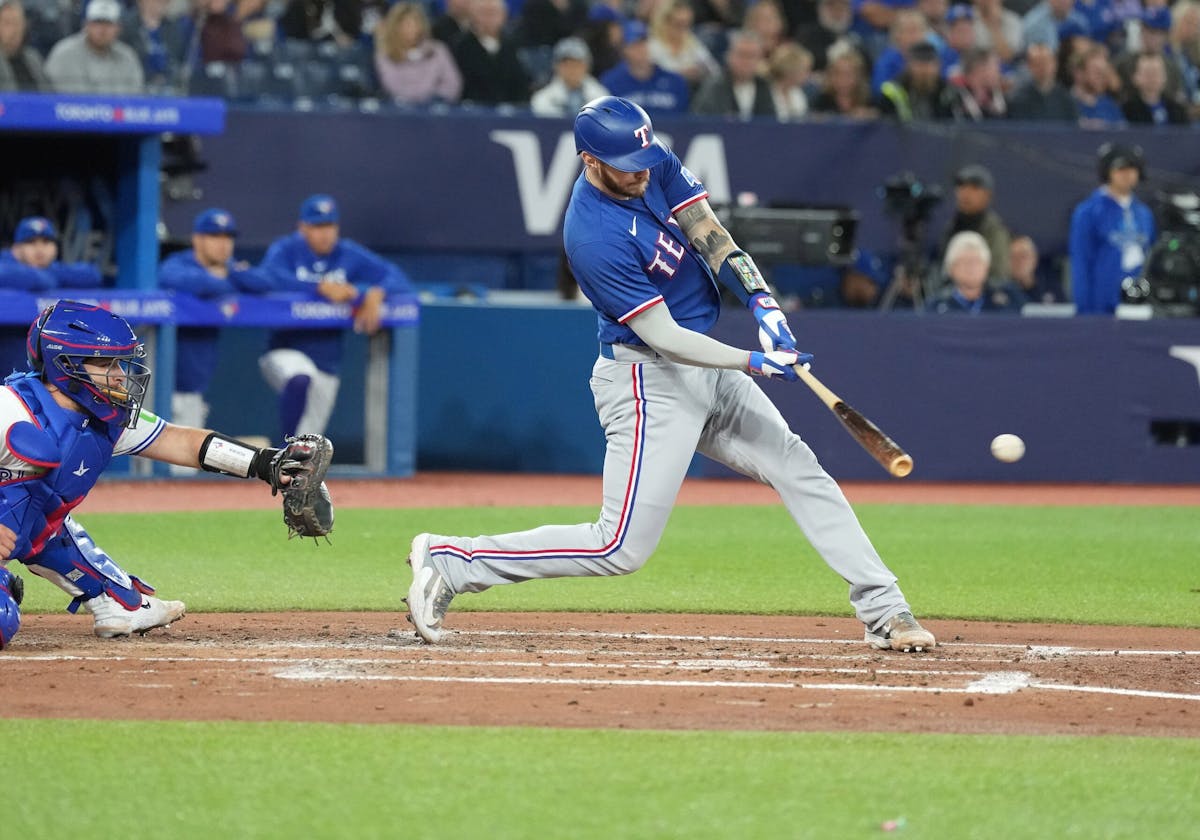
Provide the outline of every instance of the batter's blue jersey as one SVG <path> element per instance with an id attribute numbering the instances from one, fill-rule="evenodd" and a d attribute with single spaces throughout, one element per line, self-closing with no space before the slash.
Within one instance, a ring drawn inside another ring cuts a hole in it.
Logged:
<path id="1" fill-rule="evenodd" d="M 620 200 L 608 196 L 580 175 L 574 186 L 564 220 L 564 246 L 575 280 L 598 313 L 599 339 L 603 343 L 644 344 L 626 324 L 630 318 L 664 301 L 677 324 L 697 332 L 708 333 L 720 311 L 720 295 L 715 279 L 703 258 L 696 253 L 674 220 L 672 214 L 708 196 L 707 190 L 682 164 L 673 152 L 666 160 L 651 169 L 649 183 L 643 198 Z"/>

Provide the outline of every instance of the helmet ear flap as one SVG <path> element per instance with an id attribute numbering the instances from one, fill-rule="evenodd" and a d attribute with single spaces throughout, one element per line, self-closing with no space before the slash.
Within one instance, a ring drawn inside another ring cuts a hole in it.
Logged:
<path id="1" fill-rule="evenodd" d="M 30 366 L 34 371 L 40 374 L 44 372 L 44 360 L 41 349 L 41 336 L 45 326 L 57 304 L 52 304 L 44 309 L 32 325 L 27 335 L 27 359 Z"/>

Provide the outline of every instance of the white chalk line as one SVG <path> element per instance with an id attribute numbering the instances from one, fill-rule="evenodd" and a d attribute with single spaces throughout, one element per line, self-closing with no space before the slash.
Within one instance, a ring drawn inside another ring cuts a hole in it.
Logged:
<path id="1" fill-rule="evenodd" d="M 335 668 L 298 666 L 278 671 L 275 676 L 281 679 L 303 681 L 382 681 L 418 683 L 521 685 L 557 685 L 591 687 L 627 687 L 789 690 L 897 692 L 942 694 L 982 694 L 997 695 L 1012 694 L 1024 688 L 1068 691 L 1200 702 L 1200 695 L 1096 686 L 1081 686 L 1034 682 L 1024 672 L 1007 672 L 994 674 L 963 686 L 903 686 L 851 683 L 810 683 L 727 681 L 544 677 L 510 677 L 341 673 Z"/>

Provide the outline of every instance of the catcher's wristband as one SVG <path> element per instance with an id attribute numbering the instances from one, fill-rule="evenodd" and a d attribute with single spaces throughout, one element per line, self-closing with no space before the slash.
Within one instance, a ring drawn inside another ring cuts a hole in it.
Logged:
<path id="1" fill-rule="evenodd" d="M 218 432 L 211 432 L 200 447 L 198 459 L 200 466 L 207 471 L 244 478 L 257 477 L 271 483 L 271 461 L 280 450 L 271 448 L 260 448 L 249 446 L 233 438 Z"/>

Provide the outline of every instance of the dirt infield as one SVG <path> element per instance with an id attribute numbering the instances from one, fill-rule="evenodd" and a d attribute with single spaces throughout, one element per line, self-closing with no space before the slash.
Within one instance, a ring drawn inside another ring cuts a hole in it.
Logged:
<path id="1" fill-rule="evenodd" d="M 418 644 L 400 611 L 393 613 L 198 614 L 139 639 L 104 641 L 92 637 L 86 616 L 32 615 L 4 657 L 0 704 L 8 716 L 526 725 L 676 729 L 862 730 L 925 732 L 1123 734 L 1200 737 L 1200 630 L 928 621 L 942 645 L 919 656 L 869 650 L 861 641 L 861 625 L 851 618 L 735 616 L 452 613 L 446 641 L 435 647 Z M 600 479 L 437 475 L 392 482 L 330 482 L 341 507 L 596 503 Z M 1197 488 L 961 487 L 891 483 L 846 486 L 851 501 L 995 501 L 1020 504 L 1076 503 L 1197 504 Z M 80 511 L 274 507 L 278 502 L 249 482 L 197 481 L 172 484 L 168 494 L 159 482 L 104 483 Z M 770 501 L 771 497 L 746 481 L 688 481 L 680 500 L 684 504 Z"/>

